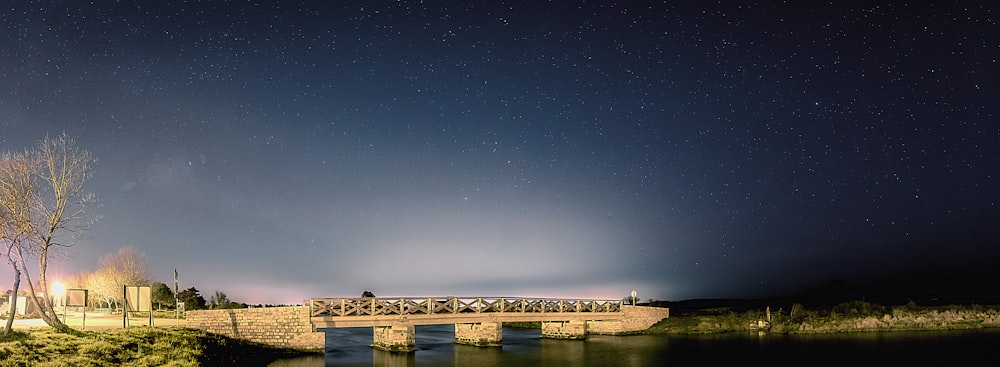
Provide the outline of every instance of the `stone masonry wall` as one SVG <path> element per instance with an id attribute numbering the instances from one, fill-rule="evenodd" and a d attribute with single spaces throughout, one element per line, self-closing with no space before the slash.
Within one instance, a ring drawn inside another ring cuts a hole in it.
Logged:
<path id="1" fill-rule="evenodd" d="M 642 331 L 647 329 L 661 320 L 669 317 L 669 309 L 665 308 L 638 306 L 630 306 L 626 305 L 622 307 L 625 315 L 624 320 L 604 321 L 587 321 L 587 333 L 594 334 L 613 335 L 624 334 Z"/>
<path id="2" fill-rule="evenodd" d="M 225 335 L 231 337 L 281 347 L 315 350 L 323 350 L 325 342 L 325 332 L 313 332 L 310 320 L 308 307 L 302 306 L 282 307 L 189 311 L 187 315 L 187 323 L 189 327 L 200 329 L 213 333 Z"/>
<path id="3" fill-rule="evenodd" d="M 463 323 L 455 324 L 455 337 L 456 343 L 480 346 L 498 346 L 502 345 L 502 323 L 498 322 L 484 322 L 480 323 Z"/>
<path id="4" fill-rule="evenodd" d="M 415 327 L 409 323 L 395 323 L 390 326 L 375 326 L 373 329 L 373 346 L 378 349 L 394 352 L 411 352 L 415 350 Z"/>
<path id="5" fill-rule="evenodd" d="M 543 338 L 570 339 L 584 339 L 587 331 L 587 322 L 583 321 L 571 321 L 561 322 L 558 321 L 554 322 L 541 322 L 541 334 Z"/>

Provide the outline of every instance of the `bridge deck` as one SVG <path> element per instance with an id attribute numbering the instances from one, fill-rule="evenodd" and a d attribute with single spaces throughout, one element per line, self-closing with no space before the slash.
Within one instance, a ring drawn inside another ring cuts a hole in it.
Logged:
<path id="1" fill-rule="evenodd" d="M 376 326 L 387 326 L 401 321 L 416 325 L 489 322 L 570 321 L 593 320 L 620 320 L 624 318 L 621 300 L 565 299 L 511 297 L 397 297 L 393 298 L 314 298 L 309 301 L 311 320 L 315 328 L 330 328 Z"/>

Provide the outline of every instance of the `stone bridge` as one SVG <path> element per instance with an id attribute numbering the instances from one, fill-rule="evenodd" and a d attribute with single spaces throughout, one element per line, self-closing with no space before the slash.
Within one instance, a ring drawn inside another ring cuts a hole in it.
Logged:
<path id="1" fill-rule="evenodd" d="M 584 339 L 587 334 L 624 334 L 644 330 L 663 319 L 669 317 L 669 309 L 626 305 L 620 300 L 566 299 L 511 297 L 389 297 L 385 298 L 316 298 L 306 301 L 304 306 L 228 310 L 194 311 L 188 312 L 188 325 L 216 333 L 273 345 L 305 349 L 322 349 L 324 345 L 324 334 L 316 329 L 355 327 L 373 327 L 373 346 L 384 350 L 410 352 L 415 348 L 415 325 L 455 324 L 456 343 L 484 346 L 498 346 L 502 344 L 502 322 L 541 322 L 541 336 L 547 338 L 572 339 Z"/>

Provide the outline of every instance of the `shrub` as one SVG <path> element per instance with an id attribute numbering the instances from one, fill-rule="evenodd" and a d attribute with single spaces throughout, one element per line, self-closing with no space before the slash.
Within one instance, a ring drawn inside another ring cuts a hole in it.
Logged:
<path id="1" fill-rule="evenodd" d="M 809 317 L 808 312 L 802 304 L 798 303 L 794 303 L 791 308 L 788 321 L 792 323 L 801 323 L 805 321 Z"/>
<path id="2" fill-rule="evenodd" d="M 862 300 L 856 300 L 854 301 L 841 303 L 834 306 L 831 311 L 831 315 L 834 313 L 847 317 L 880 317 L 887 313 L 887 308 L 884 306 L 867 302 Z"/>
<path id="3" fill-rule="evenodd" d="M 98 361 L 116 364 L 120 363 L 119 356 L 120 348 L 107 342 L 99 340 L 97 340 L 87 344 L 80 345 L 78 351 L 79 354 L 85 357 Z"/>

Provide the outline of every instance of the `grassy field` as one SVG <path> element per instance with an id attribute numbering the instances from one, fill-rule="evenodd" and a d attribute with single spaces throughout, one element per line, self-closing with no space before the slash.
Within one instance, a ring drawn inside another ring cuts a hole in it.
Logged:
<path id="1" fill-rule="evenodd" d="M 0 337 L 0 366 L 227 366 L 263 366 L 278 358 L 302 355 L 306 352 L 275 348 L 207 333 L 203 331 L 189 328 L 164 328 L 134 327 L 126 329 L 115 329 L 92 331 L 76 331 L 72 333 L 60 333 L 46 328 L 14 331 L 11 335 Z"/>

